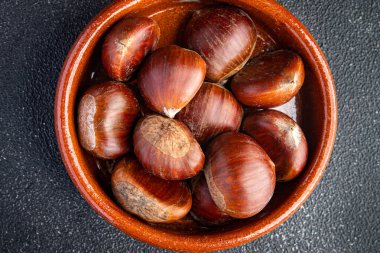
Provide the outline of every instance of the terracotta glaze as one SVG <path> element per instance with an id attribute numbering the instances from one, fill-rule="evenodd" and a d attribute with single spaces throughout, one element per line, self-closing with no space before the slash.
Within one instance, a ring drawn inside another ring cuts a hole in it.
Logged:
<path id="1" fill-rule="evenodd" d="M 276 185 L 274 194 L 268 205 L 257 215 L 249 219 L 236 221 L 217 229 L 206 229 L 197 226 L 188 218 L 174 226 L 159 226 L 150 224 L 126 212 L 115 202 L 109 187 L 100 180 L 100 174 L 93 156 L 84 151 L 80 146 L 77 132 L 76 113 L 79 99 L 87 87 L 101 81 L 108 80 L 101 66 L 100 48 L 109 29 L 125 16 L 147 16 L 155 20 L 160 27 L 161 35 L 157 45 L 160 47 L 175 43 L 183 47 L 183 30 L 193 11 L 213 3 L 208 1 L 198 2 L 159 0 L 155 1 L 143 0 L 138 1 L 118 0 L 104 9 L 90 22 L 79 36 L 68 54 L 62 69 L 58 83 L 55 102 L 55 127 L 59 148 L 65 165 L 72 180 L 86 201 L 106 220 L 129 236 L 155 246 L 171 250 L 200 252 L 226 249 L 249 242 L 269 232 L 287 220 L 305 202 L 321 179 L 326 168 L 333 148 L 337 125 L 337 107 L 334 83 L 328 64 L 318 45 L 304 25 L 288 11 L 273 0 L 224 0 L 217 3 L 237 6 L 245 11 L 255 23 L 257 30 L 261 28 L 270 39 L 261 41 L 261 47 L 257 46 L 252 55 L 257 56 L 260 52 L 278 49 L 289 49 L 300 55 L 305 65 L 305 81 L 295 101 L 302 106 L 290 107 L 293 112 L 301 111 L 302 117 L 299 122 L 308 142 L 309 154 L 306 166 L 300 175 L 290 182 Z M 291 117 L 298 117 L 297 113 Z"/>

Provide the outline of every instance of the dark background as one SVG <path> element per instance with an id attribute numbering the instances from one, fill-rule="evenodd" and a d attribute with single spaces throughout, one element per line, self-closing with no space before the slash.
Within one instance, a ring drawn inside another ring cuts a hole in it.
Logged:
<path id="1" fill-rule="evenodd" d="M 0 5 L 0 184 L 0 252 L 164 252 L 158 249 L 139 242 L 125 235 L 109 224 L 93 211 L 80 195 L 71 181 L 62 163 L 57 147 L 53 125 L 53 106 L 57 79 L 66 54 L 80 32 L 95 14 L 112 1 L 88 0 L 31 0 L 27 1 L 1 0 Z M 335 79 L 339 106 L 339 126 L 334 152 L 323 179 L 315 191 L 301 209 L 279 228 L 255 241 L 226 252 L 380 252 L 380 82 L 379 66 L 380 44 L 380 1 L 372 0 L 365 1 L 347 0 L 334 1 L 320 0 L 281 0 L 310 30 L 323 50 L 329 62 Z"/>

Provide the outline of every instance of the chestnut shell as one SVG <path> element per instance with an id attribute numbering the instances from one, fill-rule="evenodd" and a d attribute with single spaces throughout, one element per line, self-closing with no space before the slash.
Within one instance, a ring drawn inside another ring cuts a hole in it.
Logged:
<path id="1" fill-rule="evenodd" d="M 153 52 L 144 62 L 138 76 L 138 86 L 141 94 L 149 108 L 157 112 L 172 118 L 184 107 L 185 107 L 196 94 L 203 83 L 206 71 L 206 65 L 203 59 L 196 52 L 173 45 L 161 48 Z"/>
<path id="2" fill-rule="evenodd" d="M 197 141 L 195 140 L 190 131 L 182 122 L 172 119 L 157 115 L 149 115 L 142 118 L 136 125 L 133 137 L 134 149 L 136 156 L 146 170 L 155 175 L 163 179 L 170 180 L 183 180 L 194 176 L 201 170 L 204 164 L 205 157 L 201 148 Z"/>
<path id="3" fill-rule="evenodd" d="M 227 78 L 233 75 L 242 68 L 251 56 L 255 47 L 257 36 L 255 25 L 251 18 L 242 10 L 238 8 L 229 6 L 212 6 L 195 11 L 185 30 L 184 39 L 185 46 L 197 52 L 202 56 L 206 62 L 207 66 L 206 80 L 218 83 Z"/>
<path id="4" fill-rule="evenodd" d="M 191 193 L 189 189 L 183 182 L 177 181 L 167 181 L 154 176 L 144 171 L 142 167 L 135 158 L 131 156 L 127 156 L 117 163 L 112 174 L 112 190 L 115 197 L 119 204 L 126 210 L 136 215 L 149 222 L 162 223 L 172 222 L 183 218 L 189 211 L 192 204 Z"/>
<path id="5" fill-rule="evenodd" d="M 278 106 L 287 102 L 297 94 L 301 87 L 304 81 L 305 75 L 304 65 L 300 56 L 293 52 L 286 50 L 279 50 L 256 57 L 232 78 L 231 85 L 231 89 L 238 101 L 248 106 L 259 108 L 268 108 Z"/>
<path id="6" fill-rule="evenodd" d="M 114 80 L 121 81 L 126 81 L 128 80 L 147 54 L 156 46 L 160 36 L 160 29 L 154 20 L 147 17 L 130 17 L 122 20 L 116 24 L 108 34 L 105 39 L 102 49 L 102 53 L 101 56 L 104 69 L 108 76 Z"/>
<path id="7" fill-rule="evenodd" d="M 250 137 L 242 133 L 230 132 L 218 136 L 208 146 L 206 151 L 207 159 L 204 170 L 208 186 L 212 197 L 215 203 L 222 211 L 235 218 L 248 218 L 260 212 L 267 204 L 273 195 L 276 181 L 274 164 L 264 150 Z"/>
<path id="8" fill-rule="evenodd" d="M 308 153 L 308 147 L 306 139 L 302 130 L 295 121 L 285 114 L 275 110 L 263 110 L 247 115 L 242 124 L 242 130 L 249 135 L 254 138 L 267 153 L 275 164 L 277 181 L 289 181 L 298 176 L 306 165 Z"/>
<path id="9" fill-rule="evenodd" d="M 195 137 L 200 143 L 204 143 L 221 133 L 239 130 L 243 114 L 243 110 L 241 106 L 231 93 L 226 89 L 216 84 L 205 82 L 192 101 L 183 109 L 177 114 L 177 118 L 187 125 Z"/>
<path id="10" fill-rule="evenodd" d="M 106 82 L 92 86 L 85 91 L 79 102 L 78 109 L 78 135 L 81 146 L 98 157 L 105 159 L 114 159 L 127 153 L 131 148 L 131 140 L 130 142 L 132 128 L 139 113 L 139 105 L 137 100 L 132 91 L 122 83 L 116 82 Z"/>
<path id="11" fill-rule="evenodd" d="M 192 180 L 192 207 L 190 213 L 194 219 L 204 225 L 209 226 L 221 225 L 226 223 L 232 219 L 232 217 L 221 211 L 217 206 L 213 200 L 210 193 L 204 174 L 203 173 L 198 176 Z"/>

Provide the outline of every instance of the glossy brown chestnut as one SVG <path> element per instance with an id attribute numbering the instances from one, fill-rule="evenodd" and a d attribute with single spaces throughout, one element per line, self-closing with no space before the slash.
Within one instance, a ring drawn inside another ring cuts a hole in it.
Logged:
<path id="1" fill-rule="evenodd" d="M 131 130 L 139 112 L 139 104 L 132 91 L 123 84 L 116 82 L 105 82 L 91 87 L 85 91 L 79 102 L 78 111 L 78 130 L 79 140 L 83 148 L 97 156 L 104 159 L 113 159 L 121 156 L 127 153 L 131 148 L 128 140 L 131 136 Z"/>
<path id="2" fill-rule="evenodd" d="M 126 210 L 136 215 L 149 222 L 162 223 L 169 223 L 183 218 L 189 211 L 192 204 L 191 193 L 189 189 L 183 182 L 177 181 L 167 181 L 154 176 L 146 172 L 134 157 L 128 156 L 119 161 L 115 166 L 112 176 L 112 191 L 118 203 Z"/>
<path id="3" fill-rule="evenodd" d="M 248 115 L 244 120 L 242 126 L 242 130 L 254 138 L 267 153 L 275 164 L 277 181 L 287 181 L 291 180 L 301 173 L 307 162 L 308 150 L 307 142 L 303 132 L 295 121 L 283 113 L 273 110 L 263 110 Z"/>
<path id="4" fill-rule="evenodd" d="M 248 218 L 260 212 L 267 204 L 273 195 L 276 181 L 275 170 L 273 163 L 263 149 L 250 137 L 241 133 L 231 132 L 220 135 L 213 140 L 207 148 L 207 159 L 204 170 L 208 186 L 212 197 L 215 203 L 222 211 L 235 218 Z"/>
<path id="5" fill-rule="evenodd" d="M 140 92 L 149 107 L 153 110 L 172 118 L 185 106 L 189 103 L 191 99 L 195 96 L 202 84 L 206 73 L 206 65 L 203 59 L 196 52 L 172 45 L 154 51 L 147 59 L 144 63 L 138 77 L 138 84 Z"/>
<path id="6" fill-rule="evenodd" d="M 238 131 L 240 126 L 243 115 L 243 110 L 241 106 L 230 92 L 226 89 L 216 84 L 209 83 L 205 82 L 192 101 L 183 109 L 177 114 L 177 118 L 186 124 L 190 129 L 195 137 L 199 142 L 203 143 L 221 133 L 233 131 Z"/>
<path id="7" fill-rule="evenodd" d="M 202 224 L 210 226 L 224 224 L 232 219 L 232 217 L 223 212 L 217 207 L 210 194 L 208 187 L 207 182 L 203 174 L 193 179 L 192 186 L 192 207 L 190 213 L 194 218 L 194 219 Z"/>
<path id="8" fill-rule="evenodd" d="M 247 65 L 236 75 L 232 78 L 231 87 L 232 91 L 238 100 L 245 105 L 260 108 L 268 108 L 278 106 L 287 102 L 298 93 L 304 81 L 305 75 L 304 65 L 300 56 L 288 50 L 279 50 L 258 57 L 254 59 Z"/>
<path id="9" fill-rule="evenodd" d="M 199 53 L 205 60 L 207 64 L 207 70 L 206 79 L 213 82 L 219 82 L 233 75 L 243 67 L 250 57 L 254 49 L 257 37 L 255 25 L 250 17 L 243 11 L 234 7 L 214 6 L 195 11 L 185 30 L 184 41 L 187 47 Z"/>
<path id="10" fill-rule="evenodd" d="M 183 180 L 194 176 L 201 170 L 204 164 L 205 157 L 201 148 L 197 141 L 195 140 L 190 131 L 184 124 L 179 121 L 161 116 L 157 115 L 150 115 L 143 118 L 138 122 L 133 135 L 134 150 L 137 157 L 145 169 L 158 177 L 169 180 Z"/>
<path id="11" fill-rule="evenodd" d="M 117 81 L 124 81 L 128 80 L 146 55 L 156 46 L 160 36 L 160 30 L 156 22 L 149 18 L 145 17 L 131 17 L 122 20 L 112 29 L 106 37 L 102 49 L 102 54 L 101 54 L 103 66 L 108 76 Z"/>

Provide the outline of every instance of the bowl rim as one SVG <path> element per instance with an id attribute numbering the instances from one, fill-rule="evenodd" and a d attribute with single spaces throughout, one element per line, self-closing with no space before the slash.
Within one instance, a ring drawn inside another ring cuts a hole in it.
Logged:
<path id="1" fill-rule="evenodd" d="M 236 0 L 244 5 L 254 5 L 264 12 L 273 15 L 278 15 L 278 19 L 286 20 L 287 29 L 289 29 L 304 42 L 309 54 L 315 61 L 317 76 L 324 86 L 325 118 L 323 124 L 321 141 L 317 145 L 315 149 L 317 159 L 312 160 L 309 166 L 313 166 L 313 174 L 307 178 L 307 183 L 282 211 L 281 213 L 266 223 L 225 232 L 212 234 L 200 234 L 190 235 L 171 233 L 154 228 L 134 218 L 128 214 L 122 212 L 118 206 L 102 193 L 99 187 L 91 183 L 91 175 L 81 168 L 85 166 L 77 139 L 73 120 L 70 114 L 75 106 L 68 101 L 75 101 L 76 92 L 72 89 L 78 78 L 77 72 L 82 66 L 83 59 L 90 56 L 85 52 L 97 42 L 99 38 L 112 22 L 119 19 L 127 9 L 132 10 L 145 1 L 117 0 L 109 5 L 93 18 L 78 37 L 67 56 L 61 71 L 56 92 L 54 112 L 55 128 L 59 149 L 68 174 L 80 193 L 95 211 L 110 223 L 131 237 L 161 248 L 180 251 L 210 251 L 226 249 L 249 242 L 273 230 L 287 220 L 293 213 L 297 211 L 311 194 L 321 179 L 326 168 L 332 152 L 336 135 L 337 125 L 337 102 L 333 78 L 327 62 L 323 53 L 314 39 L 304 25 L 285 8 L 273 0 Z M 228 0 L 221 0 L 227 4 Z"/>

